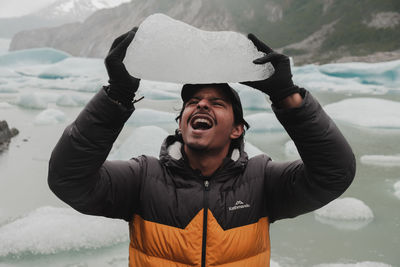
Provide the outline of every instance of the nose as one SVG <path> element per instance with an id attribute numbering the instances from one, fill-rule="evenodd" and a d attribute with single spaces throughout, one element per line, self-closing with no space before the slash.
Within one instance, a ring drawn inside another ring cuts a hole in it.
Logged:
<path id="1" fill-rule="evenodd" d="M 209 108 L 209 102 L 205 99 L 201 99 L 197 104 L 197 109 L 203 109 L 208 110 Z"/>

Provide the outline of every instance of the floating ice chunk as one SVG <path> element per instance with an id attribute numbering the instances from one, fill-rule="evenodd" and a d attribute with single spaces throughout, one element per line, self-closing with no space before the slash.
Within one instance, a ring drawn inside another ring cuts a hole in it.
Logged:
<path id="1" fill-rule="evenodd" d="M 161 100 L 176 99 L 180 99 L 180 94 L 171 92 L 164 91 L 157 89 L 147 89 L 145 90 L 141 90 L 137 93 L 144 96 L 145 96 L 146 99 Z"/>
<path id="2" fill-rule="evenodd" d="M 298 152 L 297 148 L 292 140 L 291 140 L 287 142 L 286 142 L 284 146 L 284 152 L 287 157 L 292 158 L 299 158 L 300 156 Z"/>
<path id="3" fill-rule="evenodd" d="M 394 187 L 394 195 L 398 198 L 400 199 L 400 181 L 399 181 L 395 183 L 393 187 Z"/>
<path id="4" fill-rule="evenodd" d="M 400 60 L 382 63 L 353 63 L 329 64 L 320 66 L 314 65 L 309 65 L 293 68 L 293 78 L 295 83 L 313 91 L 327 91 L 353 93 L 384 94 L 391 91 L 399 91 L 398 83 L 399 85 Z"/>
<path id="5" fill-rule="evenodd" d="M 360 159 L 361 163 L 368 165 L 380 166 L 389 167 L 393 167 L 400 166 L 400 154 L 398 155 L 362 155 Z"/>
<path id="6" fill-rule="evenodd" d="M 22 107 L 30 109 L 46 109 L 47 107 L 47 101 L 46 101 L 41 97 L 37 94 L 33 93 L 23 93 L 25 94 L 21 94 L 15 104 L 16 104 Z"/>
<path id="7" fill-rule="evenodd" d="M 395 60 L 395 61 L 375 63 L 358 63 L 360 62 L 344 63 L 328 64 L 320 66 L 319 68 L 321 72 L 327 75 L 346 79 L 350 79 L 354 78 L 358 80 L 361 84 L 376 85 L 383 85 L 387 87 L 398 87 L 400 80 L 400 76 L 398 75 L 400 72 L 400 60 Z"/>
<path id="8" fill-rule="evenodd" d="M 134 129 L 130 136 L 113 152 L 110 155 L 108 159 L 116 159 L 125 160 L 142 155 L 148 155 L 152 156 L 157 157 L 159 156 L 160 148 L 164 140 L 168 136 L 168 132 L 163 129 L 156 126 L 145 126 Z"/>
<path id="9" fill-rule="evenodd" d="M 43 125 L 56 124 L 64 122 L 66 120 L 66 116 L 62 111 L 55 109 L 47 109 L 41 112 L 35 117 L 34 124 L 39 125 Z"/>
<path id="10" fill-rule="evenodd" d="M 184 83 L 238 82 L 264 79 L 273 73 L 273 68 L 271 64 L 257 65 L 252 62 L 256 58 L 263 56 L 246 36 L 238 33 L 225 31 L 217 32 L 204 31 L 161 14 L 153 14 L 142 22 L 131 45 L 128 49 L 125 64 L 129 72 L 136 77 L 151 80 Z"/>
<path id="11" fill-rule="evenodd" d="M 67 107 L 77 107 L 85 105 L 90 99 L 90 97 L 88 96 L 75 95 L 67 94 L 63 94 L 57 99 L 56 103 L 58 106 Z"/>
<path id="12" fill-rule="evenodd" d="M 42 70 L 38 77 L 48 79 L 56 79 L 70 77 L 93 77 L 104 76 L 108 77 L 104 64 L 102 59 L 87 58 L 71 57 L 47 67 L 46 69 Z"/>
<path id="13" fill-rule="evenodd" d="M 279 263 L 274 261 L 274 260 L 271 259 L 270 262 L 270 267 L 280 267 Z"/>
<path id="14" fill-rule="evenodd" d="M 262 154 L 266 154 L 265 153 L 255 146 L 249 142 L 247 141 L 245 141 L 244 149 L 247 154 L 249 158 L 251 158 L 258 155 Z"/>
<path id="15" fill-rule="evenodd" d="M 8 104 L 10 103 L 4 102 L 0 102 L 0 109 L 9 109 L 14 107 L 15 106 Z"/>
<path id="16" fill-rule="evenodd" d="M 2 67 L 0 67 L 0 77 L 13 78 L 19 77 L 20 75 L 13 70 L 8 68 Z"/>
<path id="17" fill-rule="evenodd" d="M 11 39 L 8 39 L 0 38 L 0 55 L 3 54 L 8 53 L 9 45 L 11 41 Z"/>
<path id="18" fill-rule="evenodd" d="M 130 124 L 143 126 L 146 125 L 157 125 L 162 124 L 175 123 L 175 119 L 176 115 L 173 113 L 155 110 L 151 109 L 142 108 L 140 109 L 136 109 L 133 114 L 127 122 L 128 123 Z"/>
<path id="19" fill-rule="evenodd" d="M 267 132 L 284 131 L 284 129 L 273 113 L 261 112 L 263 113 L 257 113 L 246 116 L 245 115 L 245 120 L 249 123 L 250 127 L 249 131 L 256 132 Z"/>
<path id="20" fill-rule="evenodd" d="M 237 90 L 240 97 L 243 109 L 254 110 L 271 110 L 270 105 L 267 99 L 267 95 L 258 90 L 256 90 L 247 86 L 239 84 L 240 83 L 233 83 L 232 82 L 231 87 Z"/>
<path id="21" fill-rule="evenodd" d="M 40 207 L 26 216 L 0 227 L 0 257 L 11 255 L 19 255 L 28 253 L 37 254 L 53 254 L 65 251 L 77 251 L 83 249 L 93 249 L 116 244 L 127 241 L 129 235 L 126 223 L 120 220 L 113 220 L 101 217 L 83 215 L 70 208 Z"/>
<path id="22" fill-rule="evenodd" d="M 50 48 L 36 48 L 32 49 L 22 50 L 10 52 L 6 54 L 0 56 L 0 66 L 8 66 L 29 65 L 50 64 L 58 62 L 70 57 L 68 53 L 54 49 Z"/>
<path id="23" fill-rule="evenodd" d="M 325 111 L 334 119 L 364 127 L 394 129 L 400 128 L 400 102 L 374 98 L 353 98 L 349 99 L 346 99 L 336 103 L 329 104 L 324 107 Z"/>
<path id="24" fill-rule="evenodd" d="M 74 99 L 71 95 L 67 94 L 63 94 L 57 101 L 56 103 L 58 106 L 69 107 L 76 107 L 80 105 L 74 100 Z"/>
<path id="25" fill-rule="evenodd" d="M 353 230 L 357 230 L 365 226 L 370 222 L 371 222 L 374 216 L 372 210 L 362 201 L 355 198 L 348 197 L 344 198 L 336 199 L 318 210 L 314 211 L 314 213 L 316 220 L 322 223 L 328 224 L 335 227 L 339 229 Z"/>
<path id="26" fill-rule="evenodd" d="M 390 265 L 383 263 L 379 262 L 363 261 L 365 262 L 349 263 L 328 263 L 316 265 L 313 267 L 392 267 L 392 265 Z"/>

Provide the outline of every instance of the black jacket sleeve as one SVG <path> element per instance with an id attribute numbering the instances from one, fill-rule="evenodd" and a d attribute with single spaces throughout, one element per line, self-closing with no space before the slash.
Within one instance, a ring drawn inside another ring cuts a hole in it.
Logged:
<path id="1" fill-rule="evenodd" d="M 320 105 L 308 91 L 302 89 L 303 102 L 300 107 L 289 109 L 273 109 L 278 119 L 294 142 L 302 159 L 297 161 L 280 163 L 269 161 L 266 166 L 266 194 L 270 221 L 286 218 L 290 218 L 314 210 L 323 206 L 341 195 L 350 185 L 355 175 L 355 158 L 350 146 L 331 118 L 326 114 Z"/>
<path id="2" fill-rule="evenodd" d="M 112 101 L 107 95 L 103 87 L 86 106 L 73 123 L 67 127 L 54 149 L 49 162 L 48 183 L 51 190 L 63 201 L 82 213 L 130 220 L 136 208 L 134 203 L 138 203 L 140 183 L 142 158 L 134 159 L 127 161 L 105 161 L 114 142 L 126 121 L 135 109 L 128 109 Z"/>

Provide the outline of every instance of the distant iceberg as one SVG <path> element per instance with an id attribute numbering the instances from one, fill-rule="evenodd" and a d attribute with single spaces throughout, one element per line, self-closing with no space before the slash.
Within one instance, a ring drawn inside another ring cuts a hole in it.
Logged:
<path id="1" fill-rule="evenodd" d="M 321 73 L 334 77 L 349 79 L 353 78 L 358 80 L 361 84 L 372 85 L 383 85 L 387 87 L 395 87 L 399 90 L 398 86 L 400 82 L 400 59 L 395 61 L 374 63 L 361 63 L 357 62 L 349 63 L 344 63 L 326 64 L 319 67 Z"/>
<path id="2" fill-rule="evenodd" d="M 271 110 L 271 105 L 268 101 L 267 99 L 269 99 L 267 95 L 258 90 L 252 88 L 248 86 L 237 83 L 231 83 L 230 86 L 236 90 L 237 90 L 240 97 L 243 109 L 252 110 Z"/>
<path id="3" fill-rule="evenodd" d="M 245 140 L 244 149 L 247 154 L 249 158 L 251 158 L 258 155 L 262 154 L 266 154 L 264 152 L 260 150 L 260 149 L 249 142 Z"/>
<path id="4" fill-rule="evenodd" d="M 39 78 L 52 79 L 56 79 L 72 77 L 108 77 L 104 64 L 102 59 L 86 58 L 72 57 L 64 60 L 51 65 L 41 71 L 38 76 Z"/>
<path id="5" fill-rule="evenodd" d="M 400 181 L 397 182 L 393 185 L 394 189 L 394 195 L 398 198 L 400 199 Z"/>
<path id="6" fill-rule="evenodd" d="M 400 166 L 400 154 L 396 155 L 364 155 L 360 157 L 360 160 L 362 164 L 369 165 L 377 166 L 390 167 L 396 167 Z"/>
<path id="7" fill-rule="evenodd" d="M 127 122 L 129 124 L 140 126 L 150 125 L 169 124 L 175 124 L 175 117 L 178 115 L 173 113 L 144 108 L 137 108 Z"/>
<path id="8" fill-rule="evenodd" d="M 386 263 L 367 261 L 363 261 L 365 262 L 347 263 L 328 263 L 316 265 L 313 267 L 392 267 L 392 265 L 384 264 Z"/>
<path id="9" fill-rule="evenodd" d="M 284 131 L 283 127 L 277 119 L 274 113 L 260 112 L 262 113 L 257 113 L 246 116 L 245 115 L 245 120 L 249 123 L 250 127 L 249 132 L 271 132 Z"/>
<path id="10" fill-rule="evenodd" d="M 65 251 L 76 251 L 84 249 L 93 249 L 112 245 L 127 241 L 129 236 L 126 222 L 119 220 L 114 220 L 101 217 L 90 216 L 81 214 L 70 208 L 42 207 L 33 211 L 24 217 L 11 222 L 0 227 L 0 257 L 11 255 L 16 256 L 24 254 L 53 254 Z"/>
<path id="11" fill-rule="evenodd" d="M 63 60 L 71 56 L 68 53 L 58 50 L 51 48 L 35 48 L 33 49 L 29 49 L 10 52 L 6 54 L 0 56 L 0 66 L 3 67 L 8 66 L 6 67 L 14 66 L 29 65 L 52 64 Z"/>
<path id="12" fill-rule="evenodd" d="M 138 95 L 143 95 L 148 99 L 159 100 L 180 99 L 180 93 L 182 86 L 182 84 L 163 82 L 152 81 L 146 80 L 141 80 L 140 85 L 138 92 Z"/>
<path id="13" fill-rule="evenodd" d="M 329 104 L 324 107 L 325 111 L 334 119 L 364 127 L 390 129 L 400 129 L 400 102 L 393 101 L 375 98 L 349 98 L 336 103 Z"/>
<path id="14" fill-rule="evenodd" d="M 319 66 L 317 65 L 307 65 L 293 68 L 293 77 L 294 81 L 297 85 L 302 86 L 311 91 L 322 91 L 342 93 L 371 94 L 385 94 L 389 92 L 400 92 L 399 84 L 400 82 L 400 60 L 377 63 L 351 63 L 329 64 Z"/>

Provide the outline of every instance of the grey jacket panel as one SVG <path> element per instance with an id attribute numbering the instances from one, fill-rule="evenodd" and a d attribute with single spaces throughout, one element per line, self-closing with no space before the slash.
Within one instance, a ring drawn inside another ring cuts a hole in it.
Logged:
<path id="1" fill-rule="evenodd" d="M 266 169 L 266 192 L 271 204 L 269 208 L 271 221 L 286 218 L 290 218 L 319 208 L 341 195 L 350 185 L 355 175 L 355 158 L 350 146 L 335 124 L 309 92 L 304 92 L 303 104 L 298 108 L 279 110 L 273 107 L 278 119 L 284 127 L 294 142 L 301 156 L 301 160 L 286 163 L 270 162 Z"/>

